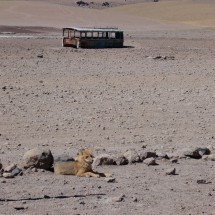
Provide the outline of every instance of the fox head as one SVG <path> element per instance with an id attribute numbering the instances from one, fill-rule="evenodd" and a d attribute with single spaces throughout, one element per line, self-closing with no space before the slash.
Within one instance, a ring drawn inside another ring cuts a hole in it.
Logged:
<path id="1" fill-rule="evenodd" d="M 90 149 L 84 150 L 80 150 L 79 152 L 76 160 L 80 162 L 83 162 L 88 164 L 92 164 L 93 162 L 94 155 L 93 157 L 92 153 L 93 149 L 91 147 Z"/>

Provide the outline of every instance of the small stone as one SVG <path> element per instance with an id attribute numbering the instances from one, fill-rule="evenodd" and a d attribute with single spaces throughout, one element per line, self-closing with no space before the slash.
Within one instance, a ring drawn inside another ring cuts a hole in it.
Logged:
<path id="1" fill-rule="evenodd" d="M 197 152 L 198 150 L 198 152 L 201 156 L 205 155 L 209 155 L 211 151 L 206 147 L 199 147 L 195 149 Z"/>
<path id="2" fill-rule="evenodd" d="M 4 167 L 4 172 L 11 172 L 18 166 L 15 164 L 10 164 L 10 165 L 5 168 Z"/>
<path id="3" fill-rule="evenodd" d="M 122 194 L 122 195 L 115 197 L 109 198 L 108 201 L 109 203 L 109 201 L 114 202 L 122 202 L 124 199 L 125 197 L 126 196 Z"/>
<path id="4" fill-rule="evenodd" d="M 138 202 L 138 199 L 135 197 L 133 197 L 133 202 Z"/>
<path id="5" fill-rule="evenodd" d="M 204 179 L 198 179 L 197 182 L 199 184 L 207 184 L 211 183 L 211 182 Z"/>
<path id="6" fill-rule="evenodd" d="M 147 144 L 144 144 L 140 147 L 143 149 L 145 149 L 147 146 Z"/>
<path id="7" fill-rule="evenodd" d="M 178 161 L 178 159 L 177 158 L 174 158 L 170 159 L 170 162 L 173 163 L 177 163 Z"/>
<path id="8" fill-rule="evenodd" d="M 43 58 L 43 54 L 38 54 L 37 57 L 39 58 Z"/>
<path id="9" fill-rule="evenodd" d="M 116 181 L 116 179 L 112 177 L 108 178 L 105 178 L 105 181 L 109 182 L 107 183 L 112 183 Z"/>
<path id="10" fill-rule="evenodd" d="M 79 204 L 85 205 L 86 203 L 83 201 L 82 200 Z"/>
<path id="11" fill-rule="evenodd" d="M 1 160 L 0 161 L 0 170 L 2 170 L 3 166 Z"/>
<path id="12" fill-rule="evenodd" d="M 21 204 L 19 205 L 12 206 L 14 207 L 14 209 L 18 210 L 22 210 L 27 209 L 27 206 L 25 206 Z"/>
<path id="13" fill-rule="evenodd" d="M 106 7 L 110 6 L 109 2 L 104 2 L 103 1 L 102 6 Z"/>
<path id="14" fill-rule="evenodd" d="M 17 167 L 16 168 L 11 171 L 13 172 L 11 172 L 13 176 L 21 175 L 22 169 L 21 169 Z"/>
<path id="15" fill-rule="evenodd" d="M 7 173 L 3 173 L 3 177 L 6 178 L 14 178 L 14 175 L 12 173 L 6 172 Z"/>
<path id="16" fill-rule="evenodd" d="M 148 165 L 156 165 L 156 163 L 155 159 L 151 157 L 152 158 L 147 158 L 143 161 L 146 165 L 150 166 Z"/>
<path id="17" fill-rule="evenodd" d="M 176 169 L 175 168 L 171 168 L 166 171 L 166 175 L 175 175 L 176 171 Z"/>
<path id="18" fill-rule="evenodd" d="M 169 159 L 168 155 L 166 153 L 162 152 L 156 152 L 157 158 L 157 159 L 161 159 L 166 158 L 164 159 Z"/>
<path id="19" fill-rule="evenodd" d="M 32 168 L 31 171 L 34 172 L 38 172 L 38 169 L 36 168 Z"/>

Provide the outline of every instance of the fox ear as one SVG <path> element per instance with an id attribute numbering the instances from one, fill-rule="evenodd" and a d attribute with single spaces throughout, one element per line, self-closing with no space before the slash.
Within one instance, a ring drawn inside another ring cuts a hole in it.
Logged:
<path id="1" fill-rule="evenodd" d="M 76 154 L 79 155 L 83 155 L 84 149 L 80 149 L 78 153 Z"/>
<path id="2" fill-rule="evenodd" d="M 88 148 L 86 151 L 91 154 L 93 153 L 94 149 L 95 148 L 90 147 L 92 148 Z"/>

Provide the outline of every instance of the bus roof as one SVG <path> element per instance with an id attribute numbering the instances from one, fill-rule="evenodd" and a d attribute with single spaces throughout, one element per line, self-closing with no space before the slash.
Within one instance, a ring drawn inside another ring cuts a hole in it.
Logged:
<path id="1" fill-rule="evenodd" d="M 67 29 L 69 30 L 73 30 L 81 32 L 122 32 L 124 31 L 117 29 L 119 28 L 97 28 L 81 27 L 66 27 L 64 28 L 63 29 L 63 30 Z"/>

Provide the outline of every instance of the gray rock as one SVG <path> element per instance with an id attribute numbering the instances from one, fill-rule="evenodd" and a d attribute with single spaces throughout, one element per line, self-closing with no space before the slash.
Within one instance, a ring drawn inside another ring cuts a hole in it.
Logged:
<path id="1" fill-rule="evenodd" d="M 206 147 L 199 147 L 195 149 L 197 152 L 198 150 L 198 152 L 201 156 L 205 155 L 209 155 L 211 151 Z"/>
<path id="2" fill-rule="evenodd" d="M 163 56 L 157 55 L 159 56 L 151 57 L 150 56 L 147 58 L 151 58 L 156 60 L 160 59 L 158 60 L 173 60 L 176 58 L 173 56 Z M 159 0 L 154 0 L 156 2 Z"/>
<path id="3" fill-rule="evenodd" d="M 169 159 L 168 155 L 166 153 L 162 152 L 156 152 L 157 159 L 161 159 L 166 158 L 164 159 Z"/>
<path id="4" fill-rule="evenodd" d="M 75 159 L 70 156 L 66 155 L 62 155 L 60 156 L 54 157 L 54 162 L 61 162 L 74 161 Z"/>
<path id="5" fill-rule="evenodd" d="M 13 174 L 8 172 L 4 172 L 6 173 L 3 173 L 3 177 L 6 178 L 14 178 Z"/>
<path id="6" fill-rule="evenodd" d="M 107 7 L 111 6 L 110 5 L 110 3 L 108 2 L 104 2 L 103 1 L 102 6 Z"/>
<path id="7" fill-rule="evenodd" d="M 135 149 L 130 149 L 126 151 L 123 155 L 128 161 L 130 164 L 138 162 L 142 162 L 142 160 L 139 155 Z"/>
<path id="8" fill-rule="evenodd" d="M 5 168 L 4 167 L 4 172 L 12 172 L 17 166 L 17 164 L 10 164 L 10 165 Z"/>
<path id="9" fill-rule="evenodd" d="M 43 58 L 43 54 L 38 54 L 37 57 L 39 58 Z"/>
<path id="10" fill-rule="evenodd" d="M 176 169 L 175 168 L 171 168 L 166 171 L 166 175 L 175 175 L 176 171 Z"/>
<path id="11" fill-rule="evenodd" d="M 100 155 L 96 157 L 95 158 L 93 164 L 93 166 L 110 165 L 116 165 L 116 161 L 114 157 L 107 154 L 103 154 L 101 155 Z"/>
<path id="12" fill-rule="evenodd" d="M 146 151 L 140 151 L 139 154 L 141 160 L 144 160 L 148 158 L 156 158 L 157 156 L 156 152 Z"/>
<path id="13" fill-rule="evenodd" d="M 22 173 L 22 169 L 21 169 L 17 167 L 16 168 L 11 171 L 13 172 L 11 172 L 13 176 L 21 175 Z"/>
<path id="14" fill-rule="evenodd" d="M 129 163 L 128 159 L 123 156 L 124 155 L 120 155 L 116 157 L 116 164 L 119 165 L 127 165 Z"/>
<path id="15" fill-rule="evenodd" d="M 52 168 L 53 162 L 54 160 L 52 154 L 50 150 L 45 150 L 37 148 L 35 148 L 33 149 L 28 151 L 24 154 L 23 158 L 24 164 L 24 168 L 36 167 L 36 168 L 48 170 Z"/>
<path id="16" fill-rule="evenodd" d="M 189 149 L 185 149 L 183 152 L 183 153 L 186 157 L 195 158 L 193 159 L 198 159 L 202 158 L 203 155 L 208 155 L 210 154 L 210 150 L 206 147 L 198 147 L 193 150 Z"/>
<path id="17" fill-rule="evenodd" d="M 170 161 L 172 163 L 177 163 L 178 162 L 178 158 L 171 158 Z"/>
<path id="18" fill-rule="evenodd" d="M 125 195 L 122 194 L 122 195 L 115 197 L 110 198 L 109 197 L 108 202 L 122 202 L 124 200 L 125 196 Z"/>
<path id="19" fill-rule="evenodd" d="M 110 183 L 116 182 L 116 179 L 112 177 L 108 177 L 110 178 L 105 178 L 105 182 L 106 180 L 109 184 Z"/>
<path id="20" fill-rule="evenodd" d="M 155 158 L 150 157 L 152 158 L 147 158 L 143 161 L 144 163 L 145 164 L 149 166 L 150 165 L 156 165 L 156 163 Z"/>
<path id="21" fill-rule="evenodd" d="M 138 202 L 138 201 L 137 197 L 132 197 L 133 201 L 134 202 Z"/>
<path id="22" fill-rule="evenodd" d="M 186 157 L 188 157 L 196 159 L 199 159 L 203 156 L 200 155 L 198 150 L 184 149 L 183 151 L 183 155 Z"/>
<path id="23" fill-rule="evenodd" d="M 23 210 L 28 208 L 28 207 L 22 204 L 17 204 L 13 206 L 14 209 L 19 210 Z"/>
<path id="24" fill-rule="evenodd" d="M 32 168 L 31 171 L 34 172 L 38 172 L 38 169 L 36 168 Z"/>
<path id="25" fill-rule="evenodd" d="M 212 181 L 208 181 L 205 179 L 198 179 L 197 182 L 199 184 L 210 184 L 211 182 Z"/>
<path id="26" fill-rule="evenodd" d="M 0 170 L 2 170 L 3 166 L 1 160 L 0 161 Z"/>
<path id="27" fill-rule="evenodd" d="M 169 152 L 171 153 L 167 153 L 168 158 L 171 159 L 176 159 L 174 158 L 179 159 L 180 155 L 183 155 L 183 153 L 182 153 L 178 151 L 179 152 L 175 151 L 177 152 L 171 152 L 173 153 Z"/>

